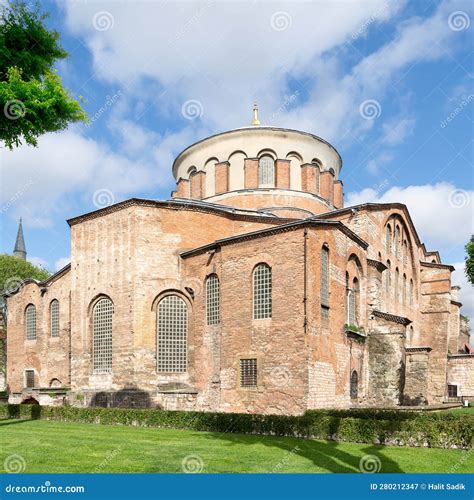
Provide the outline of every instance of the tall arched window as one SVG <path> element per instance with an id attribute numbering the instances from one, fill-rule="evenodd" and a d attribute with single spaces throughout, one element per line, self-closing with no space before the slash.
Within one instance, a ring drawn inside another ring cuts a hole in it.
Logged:
<path id="1" fill-rule="evenodd" d="M 406 304 L 407 292 L 407 279 L 406 274 L 403 274 L 402 293 L 402 304 L 404 305 Z"/>
<path id="2" fill-rule="evenodd" d="M 26 340 L 34 340 L 37 338 L 36 325 L 36 308 L 33 304 L 29 304 L 26 309 L 25 312 Z"/>
<path id="3" fill-rule="evenodd" d="M 274 187 L 274 180 L 275 174 L 274 161 L 272 157 L 267 155 L 263 156 L 259 159 L 258 176 L 258 183 L 259 187 Z"/>
<path id="4" fill-rule="evenodd" d="M 320 194 L 320 178 L 321 162 L 317 159 L 313 159 L 311 163 L 316 166 L 315 171 L 315 177 L 316 189 L 316 193 Z"/>
<path id="5" fill-rule="evenodd" d="M 400 255 L 400 227 L 397 225 L 395 229 L 395 237 L 394 248 L 394 252 L 398 258 Z"/>
<path id="6" fill-rule="evenodd" d="M 50 323 L 51 337 L 59 337 L 60 326 L 59 325 L 59 302 L 56 298 L 51 302 L 50 307 Z"/>
<path id="7" fill-rule="evenodd" d="M 392 247 L 392 233 L 391 226 L 389 225 L 387 225 L 386 230 L 386 251 L 389 252 L 391 251 Z"/>
<path id="8" fill-rule="evenodd" d="M 272 317 L 272 271 L 271 267 L 264 263 L 261 263 L 256 266 L 253 273 L 253 319 L 264 319 Z"/>
<path id="9" fill-rule="evenodd" d="M 220 323 L 220 286 L 218 277 L 214 274 L 210 275 L 206 281 L 206 307 L 207 325 L 216 325 Z"/>
<path id="10" fill-rule="evenodd" d="M 112 319 L 114 308 L 112 301 L 105 297 L 98 300 L 93 309 L 93 367 L 94 373 L 112 373 Z"/>
<path id="11" fill-rule="evenodd" d="M 322 318 L 327 319 L 329 318 L 329 249 L 327 246 L 323 246 L 321 250 L 320 275 L 321 281 L 320 286 L 321 314 Z"/>
<path id="12" fill-rule="evenodd" d="M 391 265 L 390 261 L 387 261 L 387 268 L 385 271 L 385 286 L 387 296 L 390 292 L 391 288 Z"/>
<path id="13" fill-rule="evenodd" d="M 410 305 L 413 305 L 414 301 L 414 284 L 412 278 L 410 281 L 410 289 L 409 293 L 410 299 L 409 297 Z"/>
<path id="14" fill-rule="evenodd" d="M 357 399 L 358 395 L 358 374 L 356 370 L 355 370 L 351 373 L 350 384 L 350 395 L 351 399 Z"/>
<path id="15" fill-rule="evenodd" d="M 395 301 L 399 302 L 399 293 L 400 277 L 400 273 L 398 268 L 396 268 L 395 273 L 395 282 L 394 291 Z"/>
<path id="16" fill-rule="evenodd" d="M 157 371 L 163 373 L 181 373 L 187 371 L 187 348 L 188 316 L 187 305 L 183 299 L 176 295 L 170 295 L 163 298 L 158 305 L 157 316 Z"/>

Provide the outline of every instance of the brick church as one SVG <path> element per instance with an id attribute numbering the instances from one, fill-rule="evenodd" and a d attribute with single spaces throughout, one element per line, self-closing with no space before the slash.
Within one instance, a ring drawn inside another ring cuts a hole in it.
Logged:
<path id="1" fill-rule="evenodd" d="M 168 201 L 133 198 L 68 220 L 71 232 L 71 263 L 44 282 L 28 281 L 7 299 L 7 380 L 10 402 L 37 401 L 41 404 L 70 404 L 78 406 L 123 406 L 206 411 L 299 414 L 308 409 L 366 406 L 437 405 L 474 396 L 474 357 L 469 346 L 469 330 L 463 327 L 456 287 L 451 285 L 452 266 L 442 263 L 438 252 L 426 250 L 404 204 L 398 203 L 344 206 L 341 157 L 332 145 L 311 133 L 260 125 L 256 107 L 252 126 L 217 134 L 191 145 L 178 155 L 171 168 L 177 185 Z"/>

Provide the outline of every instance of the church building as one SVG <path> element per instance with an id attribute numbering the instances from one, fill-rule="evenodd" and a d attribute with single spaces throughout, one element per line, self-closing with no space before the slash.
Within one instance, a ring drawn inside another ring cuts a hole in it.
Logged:
<path id="1" fill-rule="evenodd" d="M 438 405 L 474 398 L 474 356 L 470 351 L 469 330 L 462 326 L 458 288 L 451 283 L 452 266 L 442 263 L 438 252 L 426 249 L 405 205 L 399 203 L 344 205 L 341 156 L 329 142 L 308 132 L 260 125 L 255 107 L 253 125 L 220 133 L 190 145 L 176 157 L 171 169 L 177 184 L 169 200 L 130 199 L 68 220 L 71 232 L 71 263 L 43 282 L 29 281 L 7 299 L 7 380 L 10 403 L 36 400 L 41 404 L 140 407 L 221 412 L 300 414 L 309 409 L 375 406 Z"/>

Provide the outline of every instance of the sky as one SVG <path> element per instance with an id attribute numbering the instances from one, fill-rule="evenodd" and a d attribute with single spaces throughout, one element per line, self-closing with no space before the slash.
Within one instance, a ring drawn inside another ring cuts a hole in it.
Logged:
<path id="1" fill-rule="evenodd" d="M 443 262 L 455 265 L 453 284 L 460 285 L 464 313 L 474 319 L 474 294 L 463 273 L 464 246 L 473 232 L 474 192 L 472 158 L 474 89 L 472 85 L 474 10 L 471 0 L 417 1 L 228 2 L 138 1 L 41 1 L 42 9 L 50 13 L 47 25 L 60 33 L 61 44 L 70 54 L 56 69 L 73 96 L 82 99 L 91 122 L 69 126 L 68 130 L 40 137 L 38 148 L 23 146 L 11 152 L 0 145 L 0 252 L 12 253 L 19 218 L 22 217 L 29 260 L 54 272 L 69 262 L 70 243 L 67 219 L 132 197 L 168 199 L 175 185 L 170 169 L 175 156 L 193 142 L 222 131 L 249 125 L 253 101 L 259 104 L 261 123 L 311 132 L 331 142 L 341 154 L 346 206 L 364 202 L 405 202 L 427 250 L 439 250 Z"/>

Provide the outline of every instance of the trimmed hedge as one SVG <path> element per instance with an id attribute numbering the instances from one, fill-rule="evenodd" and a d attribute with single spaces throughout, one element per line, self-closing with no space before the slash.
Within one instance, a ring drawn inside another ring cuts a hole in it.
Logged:
<path id="1" fill-rule="evenodd" d="M 42 419 L 71 422 L 168 428 L 215 432 L 224 432 L 296 437 L 365 443 L 392 444 L 402 446 L 421 446 L 445 448 L 471 448 L 474 433 L 474 418 L 468 415 L 375 410 L 311 410 L 300 416 L 172 411 L 166 411 L 150 409 L 104 408 L 91 407 L 83 408 L 68 406 L 52 407 L 33 405 L 0 404 L 0 418 Z"/>

